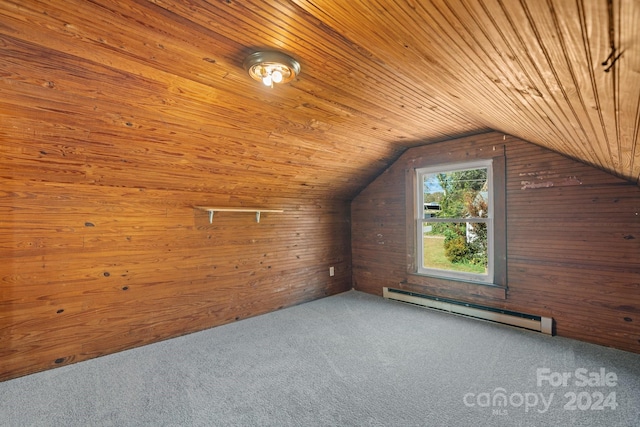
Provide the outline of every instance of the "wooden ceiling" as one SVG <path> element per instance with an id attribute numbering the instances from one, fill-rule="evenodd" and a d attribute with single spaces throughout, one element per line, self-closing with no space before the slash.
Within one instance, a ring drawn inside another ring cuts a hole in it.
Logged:
<path id="1" fill-rule="evenodd" d="M 636 0 L 266 0 L 137 0 L 1 1 L 0 6 L 0 131 L 4 159 L 10 155 L 16 169 L 40 168 L 49 180 L 103 185 L 213 192 L 218 194 L 351 199 L 408 147 L 494 129 L 555 150 L 636 183 L 640 181 L 640 3 Z M 287 52 L 301 62 L 302 72 L 294 82 L 271 89 L 251 80 L 241 65 L 248 54 L 265 49 Z"/>

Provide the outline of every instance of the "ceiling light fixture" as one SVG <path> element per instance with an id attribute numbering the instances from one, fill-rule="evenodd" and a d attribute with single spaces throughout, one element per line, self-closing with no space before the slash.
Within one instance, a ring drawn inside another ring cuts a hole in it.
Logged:
<path id="1" fill-rule="evenodd" d="M 295 78 L 300 73 L 300 64 L 294 59 L 283 53 L 271 51 L 265 52 L 256 52 L 248 56 L 244 62 L 244 67 L 252 78 L 262 82 L 265 86 L 273 87 L 273 84 L 287 83 Z"/>

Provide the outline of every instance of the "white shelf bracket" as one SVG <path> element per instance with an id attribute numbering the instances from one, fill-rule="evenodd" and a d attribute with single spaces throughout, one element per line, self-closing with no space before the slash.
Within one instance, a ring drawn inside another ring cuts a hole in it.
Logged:
<path id="1" fill-rule="evenodd" d="M 249 208 L 239 208 L 217 207 L 194 206 L 194 208 L 208 211 L 209 215 L 209 223 L 212 224 L 215 211 L 234 212 L 255 212 L 256 223 L 259 223 L 260 221 L 261 212 L 274 212 L 281 213 L 285 211 L 281 209 L 271 209 Z"/>

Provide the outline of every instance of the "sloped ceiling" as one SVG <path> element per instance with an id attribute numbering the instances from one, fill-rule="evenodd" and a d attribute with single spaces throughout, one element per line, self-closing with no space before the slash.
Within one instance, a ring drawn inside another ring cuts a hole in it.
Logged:
<path id="1" fill-rule="evenodd" d="M 229 0 L 41 1 L 0 1 L 0 113 L 3 154 L 17 169 L 40 168 L 60 180 L 78 180 L 99 185 L 163 188 L 245 195 L 252 194 L 349 200 L 408 147 L 495 129 L 550 148 L 636 183 L 640 182 L 640 3 L 636 0 L 346 0 Z M 268 88 L 250 79 L 241 64 L 250 53 L 263 49 L 284 51 L 299 60 L 303 69 L 299 77 L 288 85 Z"/>

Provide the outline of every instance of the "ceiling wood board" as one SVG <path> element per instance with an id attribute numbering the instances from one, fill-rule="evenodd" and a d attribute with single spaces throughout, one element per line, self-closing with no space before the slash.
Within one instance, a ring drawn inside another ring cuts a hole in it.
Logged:
<path id="1" fill-rule="evenodd" d="M 28 179 L 45 169 L 50 180 L 228 194 L 312 198 L 350 199 L 409 147 L 494 129 L 538 144 L 635 182 L 640 182 L 640 29 L 640 3 L 632 0 L 559 0 L 405 1 L 357 0 L 342 2 L 320 0 L 306 1 L 99 0 L 58 2 L 29 0 L 0 2 L 0 109 L 3 158 L 11 160 L 13 176 Z M 243 58 L 258 49 L 276 49 L 290 54 L 302 64 L 302 74 L 288 85 L 268 88 L 250 79 L 242 67 Z M 617 61 L 603 65 L 614 45 Z"/>

